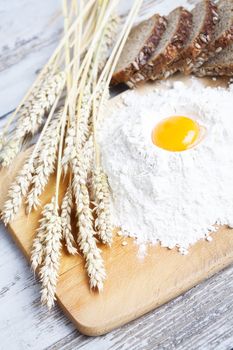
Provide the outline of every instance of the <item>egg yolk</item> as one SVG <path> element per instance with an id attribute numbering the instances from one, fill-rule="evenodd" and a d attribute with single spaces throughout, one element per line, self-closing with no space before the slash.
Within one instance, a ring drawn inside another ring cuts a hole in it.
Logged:
<path id="1" fill-rule="evenodd" d="M 199 138 L 200 132 L 200 128 L 198 124 L 193 120 L 187 117 L 183 116 L 173 116 L 168 118 L 164 119 L 154 127 L 152 134 L 152 142 L 157 146 L 163 149 L 174 152 L 179 151 L 184 151 L 194 146 L 197 142 Z"/>

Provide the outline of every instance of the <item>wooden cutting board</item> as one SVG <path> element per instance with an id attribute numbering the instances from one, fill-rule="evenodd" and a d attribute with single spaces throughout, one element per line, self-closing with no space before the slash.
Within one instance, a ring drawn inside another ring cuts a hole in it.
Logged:
<path id="1" fill-rule="evenodd" d="M 79 331 L 87 335 L 95 336 L 103 334 L 132 320 L 150 311 L 176 297 L 227 266 L 233 262 L 233 231 L 223 226 L 214 236 L 213 242 L 200 241 L 190 249 L 190 253 L 186 256 L 182 256 L 175 250 L 170 250 L 157 246 L 149 247 L 147 256 L 143 258 L 138 257 L 138 248 L 132 239 L 124 239 L 116 235 L 112 249 L 102 247 L 108 277 L 105 286 L 104 291 L 100 294 L 90 291 L 84 267 L 83 259 L 79 256 L 73 257 L 63 251 L 59 280 L 57 290 L 57 301 L 66 314 L 74 323 Z M 33 236 L 38 224 L 38 220 L 40 216 L 40 211 L 34 212 L 26 217 L 23 207 L 16 219 L 9 227 L 9 231 L 24 254 L 29 259 Z M 0 173 L 0 208 L 2 208 L 10 182 L 14 177 L 25 156 L 21 154 L 11 168 Z M 54 178 L 51 179 L 42 198 L 43 203 L 47 203 L 54 192 L 55 184 Z M 120 101 L 118 96 L 110 102 L 112 108 Z M 140 93 L 144 93 L 147 89 L 151 89 L 153 85 L 148 85 L 141 88 Z M 127 246 L 122 246 L 122 240 L 127 241 Z"/>

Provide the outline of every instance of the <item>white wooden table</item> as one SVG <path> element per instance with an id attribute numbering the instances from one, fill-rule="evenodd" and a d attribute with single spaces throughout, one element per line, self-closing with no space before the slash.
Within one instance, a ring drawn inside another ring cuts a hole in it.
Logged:
<path id="1" fill-rule="evenodd" d="M 79 334 L 71 323 L 56 306 L 50 313 L 40 305 L 39 284 L 31 272 L 28 264 L 14 243 L 4 227 L 0 226 L 0 350 L 52 349 L 113 350 L 149 350 L 164 349 L 215 350 L 219 349 L 228 350 L 233 349 L 233 267 L 229 268 L 166 305 L 135 321 L 102 337 L 90 338 Z M 0 0 L 0 127 L 5 115 L 15 108 L 20 99 L 33 81 L 35 76 L 55 47 L 62 29 L 59 0 Z"/>

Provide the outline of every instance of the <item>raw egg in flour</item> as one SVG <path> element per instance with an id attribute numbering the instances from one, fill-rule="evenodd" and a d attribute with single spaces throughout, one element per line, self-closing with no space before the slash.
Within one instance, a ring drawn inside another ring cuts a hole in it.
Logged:
<path id="1" fill-rule="evenodd" d="M 152 132 L 152 142 L 157 146 L 165 150 L 170 151 L 176 152 L 180 151 L 184 151 L 191 148 L 196 145 L 199 141 L 202 133 L 202 129 L 196 121 L 188 117 L 184 116 L 171 116 L 171 117 L 161 120 L 154 128 Z"/>

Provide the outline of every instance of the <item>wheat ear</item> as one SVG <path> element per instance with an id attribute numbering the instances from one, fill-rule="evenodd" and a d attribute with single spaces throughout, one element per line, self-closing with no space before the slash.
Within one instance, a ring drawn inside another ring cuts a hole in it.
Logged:
<path id="1" fill-rule="evenodd" d="M 76 255 L 78 252 L 76 246 L 75 240 L 72 232 L 71 219 L 71 214 L 73 206 L 72 189 L 72 188 L 71 184 L 69 184 L 66 192 L 61 205 L 61 215 L 62 233 L 63 239 L 64 239 L 67 250 L 71 255 Z"/>
<path id="2" fill-rule="evenodd" d="M 48 182 L 51 174 L 54 172 L 58 146 L 59 141 L 60 137 L 60 133 L 61 117 L 63 112 L 63 108 L 60 111 L 56 113 L 52 120 L 50 122 L 44 134 L 39 147 L 35 160 L 36 168 L 31 183 L 32 187 L 27 197 L 28 212 L 30 213 L 32 209 L 36 209 L 40 202 L 39 198 Z"/>
<path id="3" fill-rule="evenodd" d="M 61 251 L 62 243 L 61 245 L 62 234 L 61 219 L 58 213 L 56 201 L 54 196 L 49 204 L 45 205 L 42 213 L 42 217 L 44 220 L 40 223 L 42 224 L 41 229 L 44 229 L 43 252 L 44 256 L 41 267 L 39 271 L 39 277 L 42 284 L 41 295 L 41 302 L 51 309 L 56 299 L 55 295 L 58 276 L 59 274 Z"/>
<path id="4" fill-rule="evenodd" d="M 93 189 L 95 209 L 97 216 L 95 223 L 95 228 L 102 242 L 105 244 L 112 245 L 112 232 L 113 226 L 112 228 L 111 213 L 111 207 L 110 192 L 107 177 L 101 167 L 97 167 L 93 175 Z"/>
<path id="5" fill-rule="evenodd" d="M 84 164 L 87 174 L 93 169 L 94 159 L 94 146 L 93 133 L 91 133 L 89 137 L 85 143 L 82 149 L 84 160 L 85 158 L 85 164 Z"/>
<path id="6" fill-rule="evenodd" d="M 101 42 L 99 55 L 98 62 L 98 70 L 100 71 L 103 69 L 107 59 L 108 59 L 109 51 L 113 44 L 114 44 L 117 34 L 120 22 L 120 18 L 117 14 L 113 14 L 106 25 Z"/>
<path id="7" fill-rule="evenodd" d="M 83 147 L 87 140 L 90 134 L 90 119 L 91 107 L 89 102 L 89 98 L 91 94 L 90 85 L 87 85 L 84 90 L 83 94 L 82 105 L 79 112 L 78 116 L 79 134 L 78 138 L 80 139 L 78 141 Z M 65 141 L 65 145 L 63 153 L 62 162 L 62 167 L 65 174 L 67 173 L 68 167 L 71 163 L 71 162 L 75 155 L 75 150 L 77 141 L 76 132 L 76 122 L 75 117 L 69 119 L 69 124 L 67 127 Z"/>
<path id="8" fill-rule="evenodd" d="M 91 95 L 91 87 L 89 83 L 85 86 L 82 96 L 82 102 L 81 106 L 80 111 L 76 111 L 76 112 L 78 116 L 78 125 L 79 129 L 78 133 L 79 143 L 83 146 L 87 140 L 89 136 L 91 127 L 91 122 L 90 118 L 91 112 L 91 105 L 89 100 Z"/>
<path id="9" fill-rule="evenodd" d="M 65 174 L 67 173 L 69 165 L 70 165 L 72 160 L 75 156 L 76 135 L 76 130 L 75 132 L 76 127 L 76 123 L 74 119 L 71 119 L 68 126 L 67 127 L 65 139 L 65 145 L 63 153 L 62 162 L 62 168 Z"/>
<path id="10" fill-rule="evenodd" d="M 95 233 L 93 227 L 93 214 L 90 208 L 90 200 L 88 190 L 86 184 L 86 172 L 84 167 L 83 169 L 83 162 L 80 151 L 78 155 L 78 152 L 72 162 L 73 178 L 73 182 L 72 182 L 75 201 L 78 233 L 78 237 L 77 240 L 80 248 L 86 261 L 85 265 L 89 278 L 90 288 L 97 288 L 100 292 L 103 288 L 103 283 L 106 277 L 103 261 L 100 250 L 97 246 L 96 242 Z"/>
<path id="11" fill-rule="evenodd" d="M 1 154 L 1 158 L 2 166 L 5 167 L 9 166 L 22 147 L 24 140 L 27 135 L 33 135 L 39 130 L 42 125 L 44 120 L 44 116 L 49 112 L 55 101 L 57 97 L 62 91 L 64 87 L 65 80 L 65 76 L 63 72 L 62 72 L 55 75 L 49 76 L 42 86 L 37 89 L 30 95 L 29 99 L 25 101 L 18 113 L 18 119 L 16 127 L 11 137 L 3 148 Z"/>
<path id="12" fill-rule="evenodd" d="M 8 198 L 4 205 L 1 218 L 4 222 L 5 226 L 6 225 L 11 221 L 13 220 L 19 209 L 22 203 L 23 197 L 25 197 L 27 193 L 32 179 L 32 175 L 34 171 L 34 158 L 30 155 L 28 159 L 26 161 L 23 167 L 20 171 L 14 182 L 12 184 L 8 192 Z"/>
<path id="13" fill-rule="evenodd" d="M 31 266 L 34 272 L 36 271 L 37 267 L 41 265 L 44 259 L 45 250 L 44 248 L 46 235 L 47 221 L 47 217 L 42 216 L 42 217 L 39 221 L 39 227 L 36 231 L 36 234 L 34 239 L 33 242 L 31 253 Z"/>

